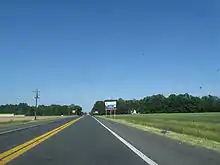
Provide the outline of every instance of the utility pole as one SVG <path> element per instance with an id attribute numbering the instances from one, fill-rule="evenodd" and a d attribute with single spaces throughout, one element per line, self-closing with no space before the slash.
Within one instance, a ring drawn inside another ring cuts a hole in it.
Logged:
<path id="1" fill-rule="evenodd" d="M 35 103 L 35 108 L 36 106 L 35 110 L 34 115 L 34 120 L 38 119 L 37 118 L 37 113 L 38 101 L 40 97 L 39 96 L 40 91 L 37 89 L 36 89 L 32 92 L 35 92 L 35 97 L 34 95 Z"/>

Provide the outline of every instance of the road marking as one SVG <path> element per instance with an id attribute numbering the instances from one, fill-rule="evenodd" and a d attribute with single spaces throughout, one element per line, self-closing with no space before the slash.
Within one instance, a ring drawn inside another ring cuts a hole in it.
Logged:
<path id="1" fill-rule="evenodd" d="M 1 135 L 14 132 L 27 129 L 39 126 L 51 123 L 58 121 L 56 120 L 52 120 L 54 121 L 50 121 L 45 123 L 33 125 L 25 127 L 18 128 L 10 130 L 4 131 L 5 132 L 0 132 L 0 136 Z"/>
<path id="2" fill-rule="evenodd" d="M 131 144 L 124 139 L 109 128 L 106 126 L 104 124 L 94 117 L 92 118 L 94 119 L 105 128 L 111 133 L 124 144 L 130 149 L 143 160 L 150 165 L 158 165 L 157 163 L 152 160 L 139 150 L 136 148 Z"/>
<path id="3" fill-rule="evenodd" d="M 29 126 L 27 127 L 17 128 L 15 129 L 2 132 L 0 132 L 0 135 L 10 133 L 17 131 L 24 130 L 30 128 L 36 127 L 44 124 L 38 124 L 36 125 Z"/>
<path id="4" fill-rule="evenodd" d="M 69 124 L 67 123 L 63 125 L 62 125 L 59 127 L 55 128 L 55 129 L 48 132 L 29 141 L 24 143 L 9 150 L 1 154 L 0 155 L 0 159 L 1 159 L 13 153 L 14 152 L 15 152 L 35 142 L 36 141 L 37 141 L 42 138 L 49 135 L 50 134 L 55 131 L 58 130 L 67 124 Z"/>
<path id="5" fill-rule="evenodd" d="M 1 154 L 0 155 L 0 160 L 1 158 L 0 165 L 4 165 L 8 163 L 8 162 L 12 160 L 36 146 L 42 142 L 56 134 L 66 128 L 74 123 L 80 119 L 82 118 L 77 118 L 55 129 L 44 134 L 29 141 L 25 143 L 15 147 Z"/>

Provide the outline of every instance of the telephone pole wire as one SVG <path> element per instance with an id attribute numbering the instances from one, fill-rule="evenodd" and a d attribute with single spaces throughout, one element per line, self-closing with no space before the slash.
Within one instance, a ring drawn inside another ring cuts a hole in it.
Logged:
<path id="1" fill-rule="evenodd" d="M 37 113 L 38 101 L 40 97 L 39 96 L 40 90 L 36 89 L 32 92 L 35 92 L 35 97 L 34 95 L 35 103 L 35 108 L 36 106 L 34 113 L 34 120 L 38 119 L 37 118 Z"/>

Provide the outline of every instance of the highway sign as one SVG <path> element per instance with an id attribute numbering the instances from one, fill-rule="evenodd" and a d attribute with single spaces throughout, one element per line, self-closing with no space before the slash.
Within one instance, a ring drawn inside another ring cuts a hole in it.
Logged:
<path id="1" fill-rule="evenodd" d="M 117 110 L 116 103 L 117 105 L 116 101 L 106 101 L 105 104 L 105 109 L 108 110 Z"/>

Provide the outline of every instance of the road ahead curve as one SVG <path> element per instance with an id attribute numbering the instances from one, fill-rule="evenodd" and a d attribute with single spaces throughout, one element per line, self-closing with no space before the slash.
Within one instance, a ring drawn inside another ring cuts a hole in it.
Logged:
<path id="1" fill-rule="evenodd" d="M 4 152 L 15 146 L 23 143 L 28 140 L 46 132 L 65 123 L 67 124 L 58 130 L 60 132 L 51 133 L 51 137 L 41 142 L 9 162 L 8 164 L 17 165 L 31 164 L 35 165 L 44 164 L 58 165 L 62 164 L 69 165 L 75 164 L 80 165 L 120 165 L 124 164 L 129 165 L 141 165 L 150 164 L 145 162 L 140 154 L 135 153 L 131 149 L 93 118 L 90 116 L 86 116 L 76 121 L 69 124 L 65 121 L 61 124 L 50 126 L 52 125 L 45 126 L 19 132 L 13 134 L 9 134 L 5 137 L 0 136 L 0 151 Z M 112 130 L 118 135 L 125 140 L 135 148 L 142 152 L 148 158 L 154 161 L 149 163 L 153 164 L 154 163 L 160 165 L 185 165 L 183 164 L 192 165 L 206 165 L 204 164 L 216 165 L 220 164 L 220 155 L 214 152 L 199 148 L 199 153 L 197 148 L 185 145 L 182 147 L 177 147 L 176 142 L 156 135 L 152 135 L 146 132 L 140 131 L 123 125 L 110 122 L 102 119 L 97 119 L 100 121 L 106 126 Z M 4 145 L 2 145 L 6 139 L 7 142 Z M 183 160 L 188 156 L 188 160 Z M 160 144 L 164 142 L 164 146 Z M 208 154 L 204 157 L 204 153 Z M 6 138 L 11 139 L 7 141 Z M 168 155 L 173 154 L 175 155 Z"/>

